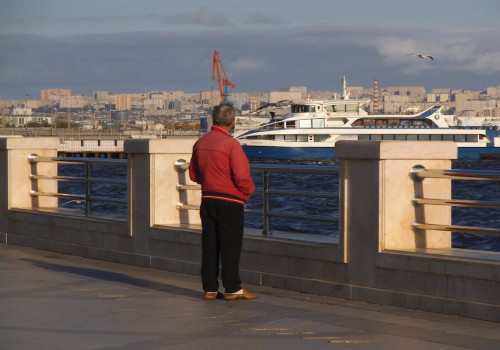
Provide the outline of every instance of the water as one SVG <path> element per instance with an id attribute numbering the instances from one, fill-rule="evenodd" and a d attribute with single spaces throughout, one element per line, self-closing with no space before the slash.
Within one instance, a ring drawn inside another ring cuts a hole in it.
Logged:
<path id="1" fill-rule="evenodd" d="M 319 193 L 338 196 L 338 176 L 322 174 L 271 173 L 270 185 L 271 191 L 287 191 Z M 293 214 L 303 216 L 317 216 L 328 217 L 338 220 L 338 199 L 305 197 L 284 195 L 273 195 L 271 198 L 270 208 L 273 213 Z M 294 232 L 332 236 L 338 236 L 338 223 L 289 218 L 271 217 L 272 231 Z M 262 211 L 263 199 L 263 194 L 253 194 L 246 204 L 246 208 L 251 210 Z M 245 215 L 245 227 L 262 229 L 262 218 L 258 216 Z M 257 189 L 262 190 L 263 176 L 261 172 L 251 172 Z M 273 164 L 280 164 L 292 167 L 298 163 L 290 163 L 279 161 L 267 162 Z"/>
<path id="2" fill-rule="evenodd" d="M 338 177 L 329 175 L 274 173 L 271 176 L 271 190 L 298 191 L 303 191 L 338 195 Z M 293 196 L 276 196 L 271 197 L 271 208 L 273 212 L 284 213 L 293 213 L 306 216 L 316 215 L 327 216 L 338 219 L 338 199 L 308 198 Z M 452 180 L 452 198 L 494 201 L 500 192 L 500 183 L 492 181 L 466 181 Z M 285 231 L 330 236 L 338 235 L 337 223 L 321 222 L 308 220 L 272 217 L 272 231 Z M 452 223 L 456 225 L 500 228 L 500 213 L 498 209 L 464 208 L 452 207 Z M 455 233 L 452 236 L 452 246 L 458 248 L 476 249 L 500 252 L 500 237 L 488 235 L 471 235 Z M 467 169 L 500 171 L 500 160 L 465 160 L 453 162 L 453 169 Z M 126 185 L 108 184 L 98 184 L 92 184 L 92 194 L 105 197 L 127 199 Z M 92 165 L 92 176 L 111 179 L 123 179 L 126 175 L 126 166 Z M 91 210 L 95 212 L 113 213 L 125 216 L 128 208 L 124 204 L 96 201 L 92 206 Z M 85 170 L 82 165 L 59 164 L 59 174 L 63 176 L 85 176 Z M 83 183 L 71 182 L 59 182 L 59 192 L 85 194 L 85 188 Z M 263 195 L 254 194 L 246 204 L 246 209 L 262 211 Z M 245 215 L 245 227 L 262 229 L 262 220 L 261 216 Z M 59 205 L 66 208 L 85 209 L 85 203 L 81 201 L 72 201 L 65 199 L 60 199 Z M 257 189 L 262 189 L 263 178 L 262 173 L 256 172 L 252 173 Z M 281 162 L 270 162 L 288 165 L 292 167 L 298 163 Z"/>
<path id="3" fill-rule="evenodd" d="M 457 199 L 479 200 L 486 201 L 498 201 L 497 198 L 500 194 L 500 182 L 488 181 L 452 180 L 452 198 Z M 499 209 L 452 207 L 452 224 L 457 225 L 483 227 L 500 228 L 500 213 Z M 494 251 L 500 252 L 500 237 L 489 235 L 470 235 L 457 233 L 452 235 L 452 246 L 458 248 L 476 249 Z M 453 169 L 487 170 L 500 171 L 500 160 L 484 160 L 476 161 L 468 160 L 458 161 L 453 161 Z"/>
<path id="4" fill-rule="evenodd" d="M 127 199 L 127 184 L 96 183 L 91 183 L 91 196 L 107 197 L 118 199 Z M 117 180 L 126 179 L 127 171 L 127 166 L 125 165 L 92 165 L 91 170 L 90 177 L 95 178 L 105 178 L 109 180 Z M 127 212 L 127 208 L 126 204 L 109 202 L 96 200 L 91 202 L 91 212 L 113 213 L 125 216 Z M 85 166 L 80 164 L 58 164 L 58 176 L 85 177 Z M 67 182 L 59 181 L 58 188 L 59 193 L 68 193 L 82 195 L 86 194 L 85 183 L 81 182 Z M 85 201 L 77 200 L 59 199 L 59 207 L 85 210 Z"/>

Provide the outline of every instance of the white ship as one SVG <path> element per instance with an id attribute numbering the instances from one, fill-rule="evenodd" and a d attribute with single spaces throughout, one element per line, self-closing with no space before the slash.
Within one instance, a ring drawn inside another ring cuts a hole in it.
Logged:
<path id="1" fill-rule="evenodd" d="M 235 137 L 242 145 L 245 152 L 250 159 L 271 159 L 316 160 L 335 158 L 335 142 L 342 140 L 362 140 L 438 141 L 455 141 L 458 147 L 458 158 L 463 159 L 472 159 L 500 156 L 500 142 L 499 133 L 496 128 L 468 128 L 452 126 L 453 115 L 443 115 L 443 106 L 434 106 L 418 114 L 410 115 L 369 115 L 364 108 L 371 100 L 338 99 L 334 100 L 310 101 L 291 105 L 291 111 L 283 116 L 251 117 L 243 123 L 245 117 L 238 117 Z"/>

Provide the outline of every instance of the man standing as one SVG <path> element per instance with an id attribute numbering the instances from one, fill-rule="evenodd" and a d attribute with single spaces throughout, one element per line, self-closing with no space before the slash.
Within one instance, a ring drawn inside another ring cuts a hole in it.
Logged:
<path id="1" fill-rule="evenodd" d="M 241 283 L 239 273 L 239 264 L 243 239 L 244 217 L 244 203 L 256 189 L 251 177 L 249 162 L 240 144 L 229 133 L 235 123 L 235 110 L 231 103 L 222 103 L 212 109 L 213 125 L 210 132 L 201 138 L 195 143 L 189 168 L 189 172 L 191 180 L 200 184 L 202 188 L 202 200 L 200 210 L 202 225 L 202 284 L 205 292 L 204 299 L 209 300 L 223 297 L 218 291 L 219 261 L 221 265 L 221 277 L 225 291 L 224 298 L 228 300 L 243 299 L 255 299 L 259 296 L 241 288 Z"/>

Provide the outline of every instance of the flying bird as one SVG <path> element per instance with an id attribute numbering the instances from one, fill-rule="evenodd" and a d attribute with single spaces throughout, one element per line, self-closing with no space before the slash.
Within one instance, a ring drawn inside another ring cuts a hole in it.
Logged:
<path id="1" fill-rule="evenodd" d="M 427 59 L 434 60 L 434 58 L 432 56 L 426 55 L 415 53 L 410 53 L 412 54 L 407 54 L 407 56 L 417 56 L 422 59 Z"/>

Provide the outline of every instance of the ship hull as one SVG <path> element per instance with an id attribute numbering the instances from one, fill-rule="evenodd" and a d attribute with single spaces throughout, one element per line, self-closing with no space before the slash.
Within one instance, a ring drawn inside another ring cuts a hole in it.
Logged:
<path id="1" fill-rule="evenodd" d="M 284 147 L 262 146 L 252 146 L 244 145 L 243 150 L 249 159 L 258 160 L 274 159 L 275 160 L 293 160 L 297 161 L 302 160 L 329 160 L 336 159 L 335 152 L 335 147 Z M 458 147 L 458 159 L 500 159 L 500 147 Z"/>

